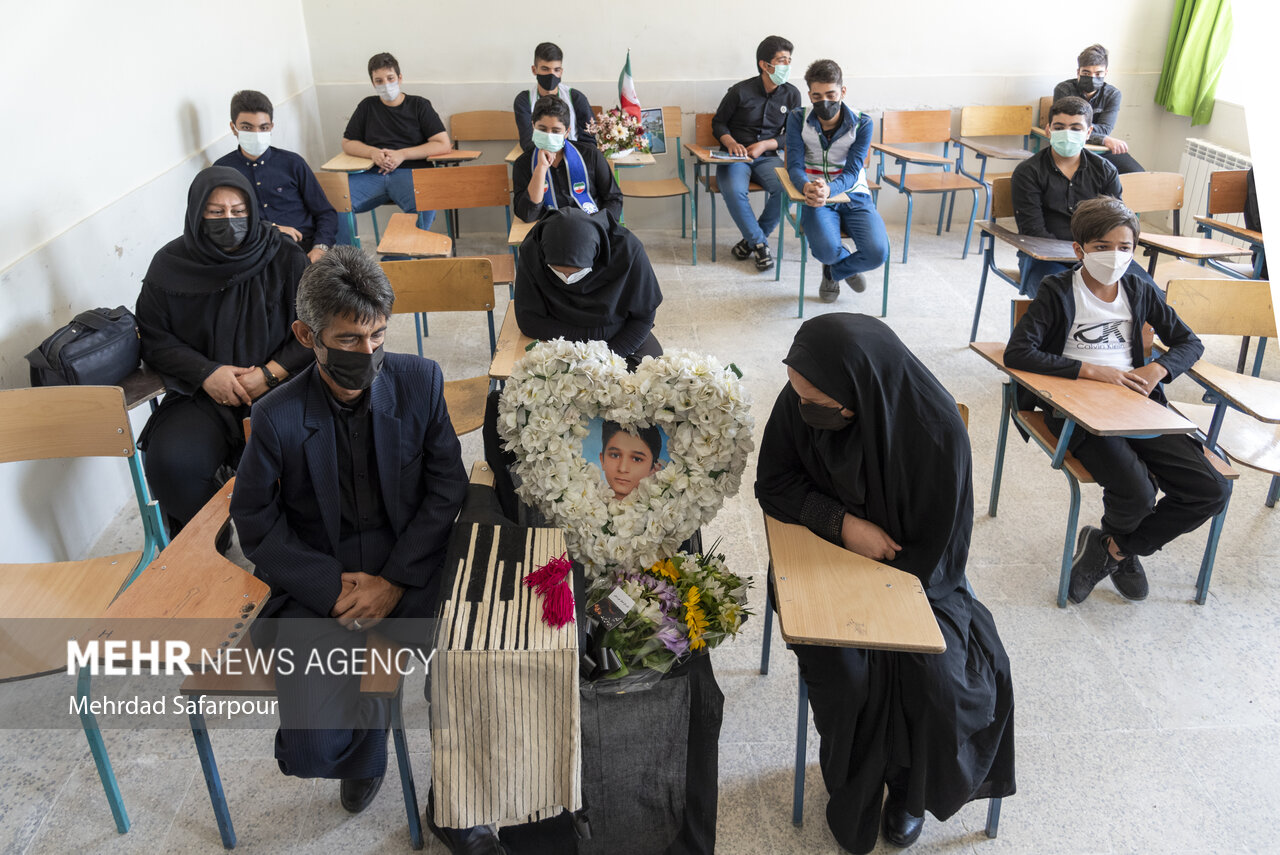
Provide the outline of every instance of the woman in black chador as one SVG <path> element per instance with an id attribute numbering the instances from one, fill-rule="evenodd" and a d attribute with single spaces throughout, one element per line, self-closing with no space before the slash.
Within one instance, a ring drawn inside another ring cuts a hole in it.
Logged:
<path id="1" fill-rule="evenodd" d="M 966 430 L 951 396 L 885 324 L 867 316 L 839 313 L 804 322 L 785 360 L 790 380 L 777 399 L 762 441 L 755 492 L 765 512 L 783 521 L 802 524 L 829 541 L 919 577 L 946 641 L 946 652 L 934 655 L 795 645 L 821 739 L 820 762 L 829 795 L 827 822 L 839 844 L 852 852 L 867 853 L 875 847 L 886 783 L 883 824 L 886 840 L 904 847 L 919 837 L 925 808 L 944 821 L 968 801 L 1014 793 L 1013 702 L 1009 663 L 989 612 L 966 588 L 965 570 L 973 517 L 970 450 Z"/>
<path id="2" fill-rule="evenodd" d="M 140 437 L 147 479 L 173 534 L 187 523 L 220 486 L 223 466 L 235 469 L 244 446 L 242 423 L 251 402 L 313 360 L 312 352 L 298 343 L 291 332 L 297 283 L 308 262 L 304 253 L 261 216 L 253 189 L 243 175 L 228 167 L 210 167 L 198 173 L 189 189 L 184 234 L 155 253 L 136 305 L 144 361 L 163 376 L 167 394 Z"/>

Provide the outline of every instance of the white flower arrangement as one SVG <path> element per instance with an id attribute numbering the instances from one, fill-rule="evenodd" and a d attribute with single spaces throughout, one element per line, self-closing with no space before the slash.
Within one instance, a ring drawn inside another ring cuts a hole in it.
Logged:
<path id="1" fill-rule="evenodd" d="M 499 402 L 498 432 L 517 459 L 514 471 L 521 481 L 516 494 L 564 529 L 569 553 L 586 566 L 589 577 L 647 568 L 677 553 L 680 544 L 715 516 L 726 497 L 737 494 L 747 457 L 754 447 L 748 397 L 733 366 L 726 367 L 713 357 L 688 351 L 670 351 L 658 358 L 646 357 L 632 374 L 603 341 L 579 343 L 558 339 L 534 344 L 515 365 Z M 589 421 L 597 417 L 638 428 L 658 425 L 667 436 L 668 465 L 640 481 L 626 498 L 618 499 L 581 452 Z"/>

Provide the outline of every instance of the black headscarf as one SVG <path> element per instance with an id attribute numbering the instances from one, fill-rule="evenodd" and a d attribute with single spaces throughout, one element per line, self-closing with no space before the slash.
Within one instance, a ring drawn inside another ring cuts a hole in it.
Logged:
<path id="1" fill-rule="evenodd" d="M 847 511 L 877 524 L 903 547 L 894 560 L 884 562 L 918 576 L 932 599 L 942 598 L 962 585 L 973 518 L 970 450 L 966 430 L 952 397 L 886 324 L 868 316 L 834 312 L 803 323 L 784 362 L 829 397 L 855 413 L 851 425 L 839 431 L 810 428 L 799 415 L 799 397 L 788 383 L 779 396 L 765 431 L 758 467 L 757 495 L 766 512 L 785 521 L 802 522 L 797 516 L 809 493 L 816 492 L 840 502 Z"/>
<path id="2" fill-rule="evenodd" d="M 198 173 L 189 189 L 183 236 L 170 242 L 154 256 L 144 280 L 174 294 L 196 294 L 220 290 L 257 275 L 269 264 L 282 242 L 279 230 L 261 218 L 259 204 L 251 184 L 241 173 L 231 167 L 211 166 Z M 205 205 L 211 193 L 219 186 L 233 187 L 245 195 L 248 205 L 248 230 L 244 241 L 232 252 L 225 251 L 206 236 L 202 228 Z"/>
<path id="3" fill-rule="evenodd" d="M 515 298 L 521 330 L 536 338 L 611 339 L 627 320 L 644 319 L 650 327 L 662 297 L 657 278 L 638 238 L 619 224 L 610 211 L 590 215 L 575 207 L 548 211 L 530 231 L 520 249 L 515 286 Z M 571 286 L 565 283 L 547 266 L 551 264 L 580 268 L 591 267 L 591 273 Z"/>

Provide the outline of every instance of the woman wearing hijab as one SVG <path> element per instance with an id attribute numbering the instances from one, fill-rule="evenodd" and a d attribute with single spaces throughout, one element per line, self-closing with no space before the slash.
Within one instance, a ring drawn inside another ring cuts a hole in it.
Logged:
<path id="1" fill-rule="evenodd" d="M 249 404 L 311 361 L 313 353 L 298 343 L 291 332 L 297 283 L 308 261 L 300 249 L 261 217 L 252 185 L 235 169 L 214 166 L 199 172 L 189 189 L 184 233 L 157 252 L 143 281 L 136 310 L 144 360 L 165 378 L 166 396 L 140 436 L 147 479 L 175 535 L 220 487 L 219 469 L 236 466 L 244 447 L 242 418 L 248 415 Z"/>
<path id="2" fill-rule="evenodd" d="M 839 844 L 852 852 L 865 853 L 875 848 L 884 786 L 889 785 L 883 820 L 884 835 L 893 845 L 908 846 L 920 836 L 925 808 L 944 821 L 968 801 L 1013 794 L 1013 701 L 1008 660 L 989 612 L 968 590 L 965 573 L 973 516 L 970 451 L 966 430 L 951 396 L 885 324 L 868 316 L 838 313 L 804 322 L 785 360 L 790 381 L 779 395 L 763 435 L 755 493 L 765 512 L 785 522 L 801 524 L 833 543 L 919 577 L 946 641 L 946 652 L 934 655 L 801 645 L 794 646 L 821 738 L 821 765 L 829 796 L 827 822 Z"/>
<path id="3" fill-rule="evenodd" d="M 660 356 L 663 350 L 652 334 L 656 310 L 663 299 L 659 285 L 641 242 L 607 211 L 592 215 L 574 207 L 549 211 L 529 232 L 520 249 L 514 289 L 516 319 L 523 334 L 541 340 L 563 337 L 573 341 L 606 341 L 613 352 L 636 361 L 646 355 Z"/>

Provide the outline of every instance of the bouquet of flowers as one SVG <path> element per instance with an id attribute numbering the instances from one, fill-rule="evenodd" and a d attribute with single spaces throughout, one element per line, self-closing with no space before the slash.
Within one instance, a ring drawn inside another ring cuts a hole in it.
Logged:
<path id="1" fill-rule="evenodd" d="M 639 119 L 616 107 L 600 113 L 587 124 L 586 131 L 594 135 L 601 151 L 607 157 L 618 157 L 634 152 L 646 153 L 651 149 L 647 133 Z"/>
<path id="2" fill-rule="evenodd" d="M 739 631 L 744 620 L 753 613 L 745 608 L 751 580 L 730 572 L 715 544 L 704 554 L 678 553 L 644 570 L 597 578 L 587 596 L 593 604 L 609 596 L 616 587 L 635 603 L 618 624 L 604 634 L 598 646 L 612 650 L 621 666 L 603 677 L 610 680 L 650 677 L 642 682 L 651 684 L 688 656 L 703 653 Z"/>

